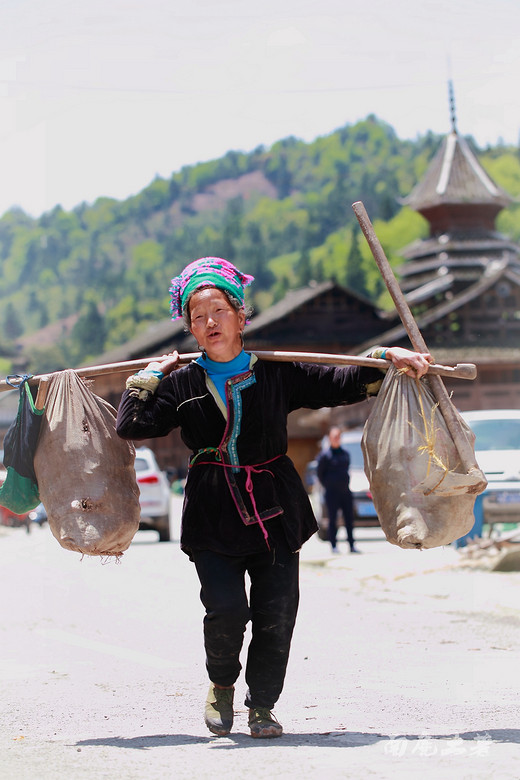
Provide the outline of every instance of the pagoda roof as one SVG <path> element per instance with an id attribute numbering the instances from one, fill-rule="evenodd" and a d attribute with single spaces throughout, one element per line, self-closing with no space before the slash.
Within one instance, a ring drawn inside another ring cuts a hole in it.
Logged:
<path id="1" fill-rule="evenodd" d="M 506 259 L 501 261 L 492 261 L 478 281 L 466 288 L 449 300 L 443 302 L 431 308 L 416 318 L 417 326 L 421 329 L 444 318 L 467 303 L 475 300 L 498 281 L 501 277 L 505 277 L 520 287 L 520 275 L 510 268 Z M 357 354 L 364 354 L 375 344 L 392 344 L 407 336 L 406 328 L 400 323 L 377 336 L 377 342 L 372 340 L 359 346 Z"/>
<path id="2" fill-rule="evenodd" d="M 494 206 L 498 211 L 511 204 L 514 200 L 493 181 L 483 168 L 465 140 L 454 128 L 443 140 L 442 144 L 422 179 L 402 202 L 417 211 L 427 210 L 436 206 L 448 204 L 474 204 Z"/>
<path id="3" fill-rule="evenodd" d="M 436 277 L 420 286 L 415 288 L 405 296 L 407 302 L 409 306 L 413 306 L 431 298 L 433 296 L 448 290 L 452 287 L 455 280 L 454 274 L 446 273 Z"/>
<path id="4" fill-rule="evenodd" d="M 421 258 L 436 257 L 441 253 L 451 253 L 477 257 L 487 252 L 495 254 L 509 252 L 520 255 L 520 245 L 509 238 L 498 233 L 487 235 L 479 239 L 473 238 L 465 239 L 448 235 L 438 236 L 432 236 L 428 238 L 416 240 L 401 250 L 400 254 L 407 262 L 399 268 L 399 273 L 409 273 L 414 261 L 425 262 Z"/>

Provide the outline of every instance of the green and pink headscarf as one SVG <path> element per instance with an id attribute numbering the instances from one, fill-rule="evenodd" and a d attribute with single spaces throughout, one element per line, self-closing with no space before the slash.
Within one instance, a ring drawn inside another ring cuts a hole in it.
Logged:
<path id="1" fill-rule="evenodd" d="M 224 259 L 215 257 L 205 257 L 192 262 L 176 277 L 171 280 L 170 292 L 171 296 L 170 310 L 172 319 L 175 320 L 183 316 L 183 312 L 191 294 L 201 287 L 215 287 L 229 293 L 243 305 L 244 301 L 244 289 L 254 280 L 253 276 L 241 272 L 230 262 Z"/>

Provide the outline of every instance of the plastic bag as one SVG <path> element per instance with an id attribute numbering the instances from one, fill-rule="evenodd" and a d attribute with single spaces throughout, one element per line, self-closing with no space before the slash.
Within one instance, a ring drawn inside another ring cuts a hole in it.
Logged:
<path id="1" fill-rule="evenodd" d="M 37 480 L 34 469 L 33 460 L 37 445 L 42 420 L 43 410 L 36 409 L 26 376 L 22 379 L 19 389 L 20 395 L 16 419 L 11 425 L 4 438 L 4 464 L 7 473 L 4 481 L 0 488 L 0 504 L 16 514 L 21 515 L 34 509 L 40 502 Z"/>
<path id="2" fill-rule="evenodd" d="M 46 409 L 34 462 L 41 500 L 46 508 L 51 531 L 62 547 L 89 555 L 107 556 L 119 555 L 128 548 L 138 527 L 140 516 L 139 493 L 134 466 L 135 450 L 132 444 L 119 438 L 115 430 L 116 410 L 103 399 L 92 393 L 73 370 L 53 374 L 47 395 Z"/>
<path id="3" fill-rule="evenodd" d="M 430 548 L 449 544 L 469 532 L 474 524 L 473 508 L 476 496 L 487 482 L 481 470 L 473 470 L 470 475 L 461 468 L 459 454 L 426 379 L 415 380 L 399 372 L 392 366 L 388 371 L 365 427 L 362 439 L 365 468 L 379 520 L 388 541 L 403 548 Z M 459 416 L 462 428 L 472 449 L 475 437 L 466 422 Z"/>

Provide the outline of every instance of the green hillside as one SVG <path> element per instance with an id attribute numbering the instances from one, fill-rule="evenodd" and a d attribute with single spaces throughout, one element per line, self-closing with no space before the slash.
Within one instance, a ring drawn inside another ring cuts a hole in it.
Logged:
<path id="1" fill-rule="evenodd" d="M 0 364 L 8 369 L 11 358 L 20 348 L 29 359 L 31 372 L 47 371 L 87 362 L 99 354 L 126 341 L 153 322 L 167 317 L 169 280 L 190 260 L 209 254 L 226 257 L 257 277 L 251 302 L 257 312 L 279 299 L 290 288 L 332 277 L 385 306 L 386 301 L 378 271 L 359 230 L 350 204 L 362 199 L 392 264 L 400 264 L 399 250 L 427 231 L 422 217 L 401 206 L 399 200 L 410 192 L 440 144 L 441 138 L 431 133 L 412 141 L 399 140 L 392 128 L 372 116 L 363 121 L 347 126 L 307 144 L 293 137 L 281 140 L 269 149 L 259 148 L 249 153 L 230 151 L 220 159 L 183 168 L 168 179 L 157 178 L 139 194 L 122 201 L 104 198 L 66 212 L 59 206 L 35 220 L 15 208 L 0 219 L 0 325 Z M 514 196 L 520 196 L 520 161 L 516 148 L 499 147 L 478 151 L 481 162 L 497 182 Z M 498 228 L 520 242 L 520 208 L 515 206 L 499 215 Z"/>

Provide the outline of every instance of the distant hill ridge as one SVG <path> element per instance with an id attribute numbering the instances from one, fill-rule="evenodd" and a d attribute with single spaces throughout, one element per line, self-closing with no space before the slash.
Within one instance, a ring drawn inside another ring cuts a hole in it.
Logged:
<path id="1" fill-rule="evenodd" d="M 35 220 L 15 208 L 0 218 L 0 306 L 1 316 L 0 358 L 18 343 L 26 354 L 32 373 L 84 363 L 128 340 L 168 314 L 168 288 L 170 279 L 191 259 L 210 254 L 226 257 L 257 277 L 250 301 L 258 313 L 281 298 L 288 289 L 332 278 L 382 305 L 385 301 L 380 276 L 359 232 L 350 204 L 362 199 L 392 263 L 401 263 L 398 251 L 411 241 L 426 234 L 426 223 L 419 215 L 401 206 L 400 199 L 409 194 L 440 144 L 440 137 L 430 132 L 414 141 L 399 139 L 391 127 L 372 116 L 308 143 L 291 137 L 247 153 L 231 151 L 219 159 L 185 167 L 167 179 L 158 177 L 139 193 L 120 202 L 106 197 L 66 212 L 59 206 Z M 513 196 L 520 196 L 520 168 L 518 149 L 500 146 L 476 153 L 493 178 Z M 520 241 L 520 210 L 516 204 L 499 216 L 499 228 Z"/>

